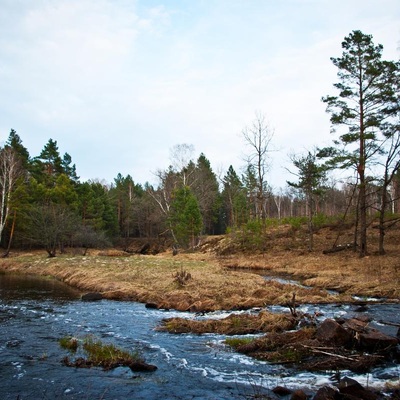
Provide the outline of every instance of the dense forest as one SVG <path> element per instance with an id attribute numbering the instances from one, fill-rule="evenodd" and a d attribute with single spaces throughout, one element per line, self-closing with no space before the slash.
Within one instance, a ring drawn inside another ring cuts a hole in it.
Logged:
<path id="1" fill-rule="evenodd" d="M 0 153 L 0 239 L 6 256 L 12 248 L 45 248 L 50 257 L 68 247 L 85 249 L 127 243 L 131 238 L 142 237 L 154 238 L 181 248 L 195 248 L 200 236 L 228 233 L 238 235 L 257 246 L 265 229 L 274 224 L 303 224 L 307 227 L 309 251 L 313 248 L 313 231 L 328 220 L 354 225 L 354 245 L 363 257 L 367 252 L 366 228 L 375 223 L 381 236 L 379 252 L 384 254 L 384 236 L 387 229 L 397 222 L 400 209 L 400 163 L 399 62 L 382 60 L 382 46 L 373 44 L 372 37 L 355 30 L 344 39 L 342 58 L 331 58 L 338 71 L 334 94 L 322 98 L 331 117 L 332 128 L 337 128 L 332 147 L 311 149 L 304 154 L 291 154 L 293 181 L 287 182 L 286 188 L 274 193 L 267 180 L 270 150 L 273 143 L 273 135 L 263 115 L 257 113 L 255 120 L 243 130 L 243 140 L 248 150 L 246 164 L 240 173 L 230 166 L 223 176 L 217 177 L 204 153 L 193 159 L 193 147 L 188 144 L 177 145 L 172 149 L 171 166 L 157 172 L 158 186 L 134 182 L 131 176 L 118 174 L 112 183 L 107 185 L 97 181 L 81 182 L 70 154 L 60 155 L 56 140 L 49 139 L 39 155 L 31 156 L 19 134 L 12 129 Z M 345 178 L 340 181 L 333 179 L 338 169 Z"/>

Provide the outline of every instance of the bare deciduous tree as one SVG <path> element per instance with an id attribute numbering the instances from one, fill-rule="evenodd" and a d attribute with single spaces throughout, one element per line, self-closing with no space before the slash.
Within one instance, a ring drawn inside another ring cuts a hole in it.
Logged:
<path id="1" fill-rule="evenodd" d="M 173 170 L 178 173 L 182 180 L 183 186 L 187 186 L 189 177 L 193 173 L 193 169 L 188 168 L 192 162 L 193 159 L 194 147 L 192 144 L 188 144 L 184 143 L 185 144 L 178 144 L 174 146 L 170 149 L 170 162 L 171 160 Z"/>
<path id="2" fill-rule="evenodd" d="M 269 155 L 272 150 L 271 147 L 271 142 L 274 134 L 273 130 L 268 123 L 264 115 L 257 111 L 256 117 L 250 126 L 244 128 L 242 132 L 245 143 L 250 150 L 246 157 L 246 162 L 254 171 L 256 175 L 257 188 L 255 209 L 256 207 L 256 218 L 265 220 L 266 216 L 266 211 L 265 204 L 267 189 L 266 173 L 271 163 Z"/>

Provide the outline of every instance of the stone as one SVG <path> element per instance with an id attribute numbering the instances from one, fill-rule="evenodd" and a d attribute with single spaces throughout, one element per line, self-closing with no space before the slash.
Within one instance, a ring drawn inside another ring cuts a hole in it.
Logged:
<path id="1" fill-rule="evenodd" d="M 343 327 L 347 330 L 349 330 L 355 332 L 365 332 L 367 328 L 369 321 L 364 321 L 359 318 L 353 318 L 347 320 L 343 323 Z"/>
<path id="2" fill-rule="evenodd" d="M 359 334 L 358 338 L 360 347 L 363 349 L 371 351 L 384 350 L 390 350 L 397 346 L 398 342 L 397 338 L 385 334 L 377 330 L 371 330 L 371 331 Z"/>
<path id="3" fill-rule="evenodd" d="M 149 302 L 145 304 L 145 308 L 150 309 L 157 309 L 158 307 L 156 303 L 153 303 Z"/>
<path id="4" fill-rule="evenodd" d="M 98 301 L 103 299 L 103 295 L 101 293 L 95 292 L 90 292 L 92 293 L 87 293 L 83 295 L 82 294 L 81 300 L 84 301 Z"/>
<path id="5" fill-rule="evenodd" d="M 303 391 L 303 390 L 299 389 L 293 392 L 290 398 L 290 400 L 307 400 L 308 398 L 307 394 Z"/>
<path id="6" fill-rule="evenodd" d="M 318 389 L 318 390 L 313 398 L 313 400 L 335 400 L 339 398 L 339 394 L 338 390 L 332 387 L 328 386 L 324 386 L 324 387 Z"/>
<path id="7" fill-rule="evenodd" d="M 340 393 L 345 395 L 351 398 L 365 400 L 376 400 L 380 397 L 376 393 L 364 388 L 361 384 L 352 378 L 344 377 L 340 382 L 338 386 Z"/>
<path id="8" fill-rule="evenodd" d="M 277 386 L 271 391 L 274 393 L 280 396 L 287 396 L 291 394 L 293 392 L 289 389 L 281 386 Z"/>
<path id="9" fill-rule="evenodd" d="M 325 319 L 320 325 L 317 329 L 316 336 L 318 340 L 331 345 L 345 346 L 349 344 L 352 338 L 351 334 L 345 329 L 339 323 L 332 319 Z"/>
<path id="10" fill-rule="evenodd" d="M 135 372 L 154 372 L 156 369 L 157 371 L 157 366 L 145 363 L 146 362 L 137 361 L 136 362 L 132 362 L 129 366 L 130 369 Z"/>
<path id="11" fill-rule="evenodd" d="M 343 325 L 346 329 L 352 332 L 355 339 L 358 347 L 364 350 L 372 351 L 383 350 L 381 349 L 390 350 L 398 345 L 398 338 L 391 336 L 385 334 L 377 329 L 369 327 L 368 322 L 357 319 L 351 319 L 346 321 Z"/>

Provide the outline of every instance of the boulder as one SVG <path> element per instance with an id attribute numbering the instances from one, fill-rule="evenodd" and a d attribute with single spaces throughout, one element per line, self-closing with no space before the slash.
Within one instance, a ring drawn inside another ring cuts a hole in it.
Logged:
<path id="1" fill-rule="evenodd" d="M 385 334 L 379 331 L 374 329 L 364 333 L 360 333 L 358 337 L 359 339 L 359 344 L 361 348 L 367 350 L 371 351 L 386 350 L 390 350 L 397 346 L 398 342 L 397 338 Z"/>
<path id="2" fill-rule="evenodd" d="M 347 320 L 342 326 L 352 333 L 354 337 L 357 342 L 358 347 L 364 350 L 375 351 L 385 349 L 389 350 L 397 346 L 398 342 L 398 338 L 384 334 L 384 333 L 374 328 L 369 327 L 368 322 L 352 318 L 354 319 Z"/>
<path id="3" fill-rule="evenodd" d="M 313 400 L 335 400 L 339 398 L 339 394 L 338 390 L 332 387 L 328 386 L 324 386 L 324 387 L 318 389 L 318 390 L 313 398 Z"/>
<path id="4" fill-rule="evenodd" d="M 377 394 L 369 390 L 364 388 L 360 383 L 353 379 L 346 377 L 344 377 L 340 382 L 338 386 L 340 393 L 344 395 L 349 398 L 359 399 L 364 400 L 375 400 L 379 398 Z"/>
<path id="5" fill-rule="evenodd" d="M 81 300 L 84 301 L 98 301 L 103 299 L 103 295 L 101 293 L 95 292 L 90 292 L 92 293 L 87 293 L 83 295 L 82 294 Z"/>
<path id="6" fill-rule="evenodd" d="M 137 361 L 130 364 L 129 363 L 129 368 L 134 372 L 154 372 L 156 369 L 157 371 L 157 366 L 145 363 L 146 362 L 141 361 Z"/>
<path id="7" fill-rule="evenodd" d="M 326 343 L 330 345 L 345 346 L 351 342 L 352 336 L 345 328 L 333 319 L 325 319 L 320 325 L 317 329 L 316 338 L 320 341 Z"/>
<path id="8" fill-rule="evenodd" d="M 299 389 L 293 392 L 290 398 L 292 400 L 307 400 L 308 398 L 307 394 L 303 391 L 303 390 Z"/>
<path id="9" fill-rule="evenodd" d="M 292 392 L 293 391 L 285 387 L 279 386 L 277 386 L 271 391 L 277 395 L 282 396 L 287 396 L 291 394 Z"/>
<path id="10" fill-rule="evenodd" d="M 360 333 L 361 332 L 365 332 L 368 328 L 369 321 L 367 320 L 365 321 L 359 318 L 353 318 L 346 320 L 343 324 L 343 326 L 346 330 Z"/>

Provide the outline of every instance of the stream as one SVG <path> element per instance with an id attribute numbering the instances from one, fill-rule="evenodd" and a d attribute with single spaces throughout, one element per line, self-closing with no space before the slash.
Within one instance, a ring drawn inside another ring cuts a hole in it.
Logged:
<path id="1" fill-rule="evenodd" d="M 243 399 L 254 398 L 262 394 L 275 398 L 271 390 L 278 385 L 293 389 L 302 388 L 314 390 L 323 385 L 333 383 L 330 379 L 334 371 L 322 373 L 311 373 L 255 360 L 232 351 L 222 343 L 226 336 L 213 334 L 201 335 L 174 335 L 154 330 L 162 319 L 176 316 L 190 318 L 224 318 L 228 312 L 216 312 L 200 316 L 188 313 L 150 309 L 139 303 L 103 300 L 96 302 L 81 302 L 79 292 L 55 280 L 8 274 L 0 274 L 0 398 L 4 400 L 49 399 L 204 399 Z M 133 372 L 128 368 L 121 367 L 110 371 L 104 371 L 98 368 L 80 369 L 63 366 L 60 361 L 69 353 L 58 345 L 58 339 L 72 335 L 81 339 L 89 334 L 128 350 L 139 349 L 147 363 L 156 365 L 158 369 L 154 372 Z M 365 386 L 382 387 L 388 382 L 399 383 L 400 369 L 399 365 L 389 365 L 384 368 L 379 368 L 366 375 L 358 375 L 348 372 L 342 373 L 357 380 Z M 400 323 L 400 304 L 368 304 L 366 314 L 376 321 L 382 320 L 394 323 Z M 322 318 L 340 316 L 350 316 L 356 313 L 354 305 L 303 305 L 300 310 L 306 312 L 319 312 Z M 396 336 L 397 327 L 386 325 L 381 327 L 386 333 Z M 269 307 L 273 311 L 288 311 L 277 307 Z"/>

